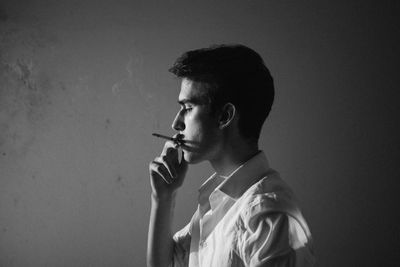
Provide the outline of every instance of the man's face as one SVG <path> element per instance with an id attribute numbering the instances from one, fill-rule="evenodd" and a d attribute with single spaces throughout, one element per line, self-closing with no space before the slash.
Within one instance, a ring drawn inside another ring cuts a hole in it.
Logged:
<path id="1" fill-rule="evenodd" d="M 209 102 L 204 96 L 204 92 L 201 91 L 202 87 L 204 84 L 184 78 L 182 80 L 180 93 L 178 98 L 178 102 L 181 106 L 173 122 L 172 127 L 173 129 L 178 131 L 182 135 L 182 139 L 186 141 L 182 147 L 184 154 L 184 159 L 190 163 L 197 163 L 206 160 L 212 160 L 217 156 L 221 146 L 220 142 L 221 132 L 218 126 L 218 119 L 216 115 L 211 112 L 211 107 Z"/>

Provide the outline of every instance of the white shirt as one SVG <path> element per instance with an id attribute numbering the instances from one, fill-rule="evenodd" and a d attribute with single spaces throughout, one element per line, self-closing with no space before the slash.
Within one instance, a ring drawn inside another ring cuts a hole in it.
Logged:
<path id="1" fill-rule="evenodd" d="M 237 169 L 228 177 L 224 177 L 214 174 L 199 188 L 198 208 L 189 223 L 174 235 L 174 255 L 172 266 L 207 267 L 246 266 L 292 266 L 301 267 L 314 265 L 314 259 L 311 234 L 298 206 L 293 193 L 277 172 L 270 168 L 265 153 L 261 152 Z"/>

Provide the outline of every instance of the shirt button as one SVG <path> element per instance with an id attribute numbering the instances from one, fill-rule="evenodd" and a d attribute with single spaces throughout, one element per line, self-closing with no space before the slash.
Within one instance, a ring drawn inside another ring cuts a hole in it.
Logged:
<path id="1" fill-rule="evenodd" d="M 201 240 L 200 243 L 200 247 L 205 248 L 203 247 L 207 247 L 207 242 L 205 240 Z"/>

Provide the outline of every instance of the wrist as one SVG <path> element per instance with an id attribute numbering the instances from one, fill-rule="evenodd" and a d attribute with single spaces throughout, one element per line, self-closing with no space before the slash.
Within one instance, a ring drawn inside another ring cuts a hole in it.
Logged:
<path id="1" fill-rule="evenodd" d="M 153 192 L 152 191 L 151 196 L 152 201 L 158 202 L 162 202 L 165 203 L 174 201 L 176 197 L 176 192 L 168 193 L 159 194 L 155 192 Z"/>

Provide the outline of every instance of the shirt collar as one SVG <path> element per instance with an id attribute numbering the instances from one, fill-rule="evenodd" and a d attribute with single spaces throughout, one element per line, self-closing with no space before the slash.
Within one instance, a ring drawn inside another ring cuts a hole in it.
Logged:
<path id="1" fill-rule="evenodd" d="M 240 166 L 227 177 L 216 189 L 221 191 L 235 200 L 242 196 L 243 193 L 250 187 L 266 175 L 269 169 L 269 164 L 265 154 L 263 151 L 259 151 L 256 155 L 251 158 L 246 162 Z"/>
<path id="2" fill-rule="evenodd" d="M 209 199 L 210 195 L 219 191 L 223 193 L 233 199 L 236 200 L 252 185 L 258 181 L 267 174 L 269 169 L 269 164 L 265 154 L 263 151 L 259 151 L 258 153 L 246 162 L 233 171 L 228 177 L 224 177 L 219 175 L 215 173 L 203 183 L 199 190 L 199 199 L 198 199 L 200 206 L 209 206 Z"/>

